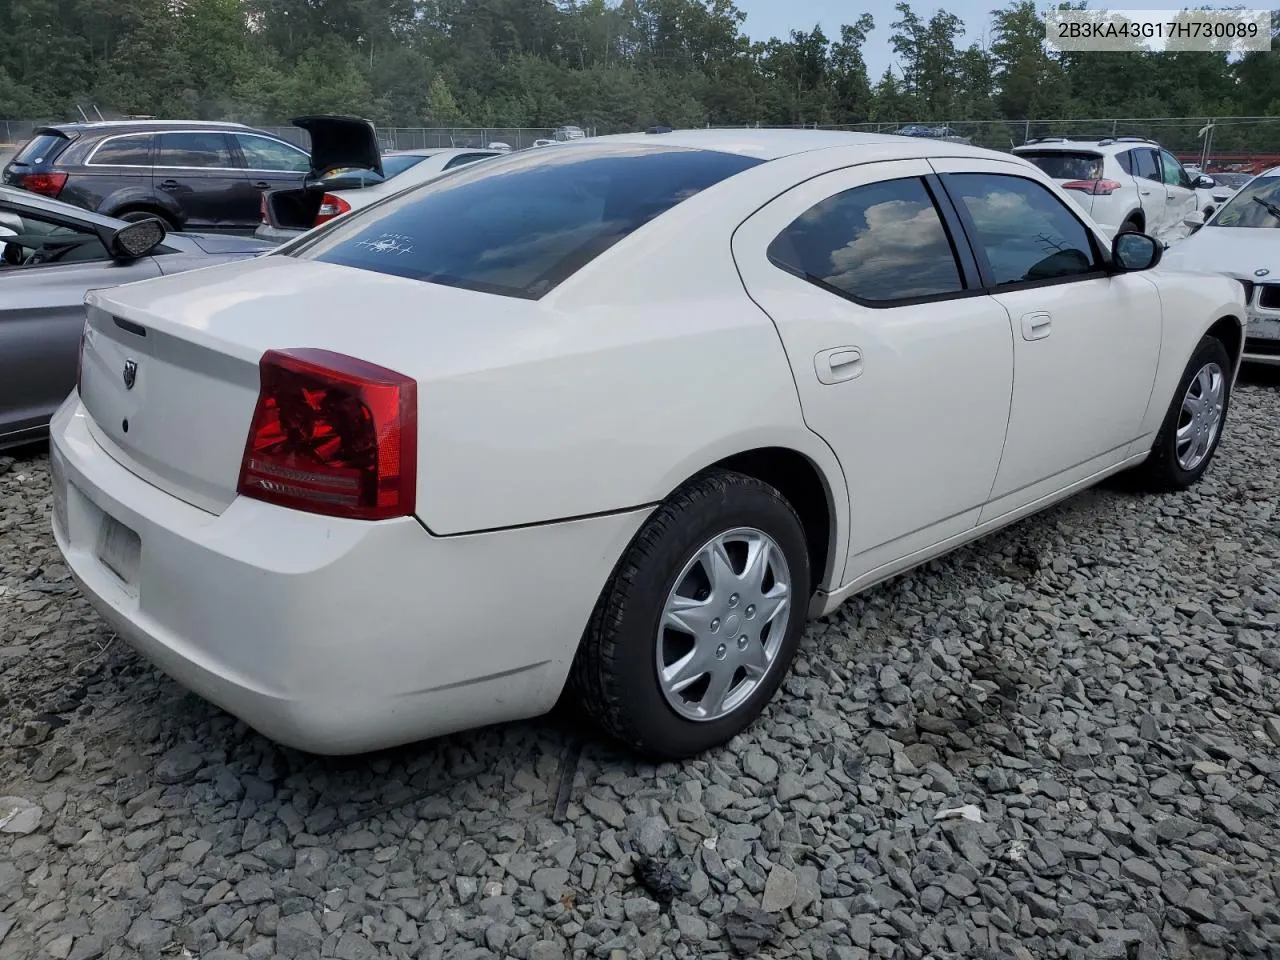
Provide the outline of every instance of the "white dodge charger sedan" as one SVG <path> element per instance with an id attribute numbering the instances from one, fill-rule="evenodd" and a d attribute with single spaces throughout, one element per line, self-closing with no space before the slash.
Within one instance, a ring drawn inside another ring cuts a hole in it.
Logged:
<path id="1" fill-rule="evenodd" d="M 1154 270 L 1163 248 L 1141 233 L 1107 239 L 1043 172 L 1020 158 L 939 140 L 810 131 L 745 130 L 639 134 L 580 141 L 478 163 L 335 220 L 259 259 L 89 294 L 79 384 L 53 420 L 54 536 L 81 588 L 118 633 L 175 679 L 277 741 L 320 754 L 354 753 L 546 712 L 568 686 L 606 731 L 648 757 L 684 758 L 722 743 L 754 721 L 783 681 L 806 624 L 856 593 L 1130 467 L 1159 489 L 1185 488 L 1204 473 L 1218 445 L 1241 352 L 1245 297 L 1237 280 Z"/>

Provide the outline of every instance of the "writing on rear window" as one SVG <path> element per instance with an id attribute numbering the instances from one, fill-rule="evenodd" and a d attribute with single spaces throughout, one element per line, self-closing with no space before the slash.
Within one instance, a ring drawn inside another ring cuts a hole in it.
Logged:
<path id="1" fill-rule="evenodd" d="M 756 158 L 715 151 L 668 146 L 599 143 L 518 154 L 460 167 L 444 176 L 350 214 L 287 255 L 501 295 L 537 300 L 626 236 L 696 193 L 761 162 Z"/>

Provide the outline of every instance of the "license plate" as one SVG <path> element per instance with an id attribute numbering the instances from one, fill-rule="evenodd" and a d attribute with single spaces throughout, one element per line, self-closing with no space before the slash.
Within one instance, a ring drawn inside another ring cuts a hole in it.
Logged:
<path id="1" fill-rule="evenodd" d="M 1247 337 L 1252 339 L 1273 340 L 1280 340 L 1280 319 L 1276 319 L 1257 317 L 1250 317 L 1246 333 Z"/>
<path id="2" fill-rule="evenodd" d="M 140 554 L 140 538 L 135 531 L 111 517 L 104 517 L 99 540 L 98 557 L 100 561 L 127 585 L 134 585 L 137 576 Z"/>
<path id="3" fill-rule="evenodd" d="M 50 459 L 53 504 L 52 505 L 55 525 L 64 537 L 69 536 L 67 521 L 67 487 L 61 460 L 57 453 L 53 452 Z"/>

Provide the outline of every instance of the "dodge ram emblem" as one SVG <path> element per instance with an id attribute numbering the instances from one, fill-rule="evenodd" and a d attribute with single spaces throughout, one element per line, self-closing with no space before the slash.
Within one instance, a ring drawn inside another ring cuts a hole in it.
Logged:
<path id="1" fill-rule="evenodd" d="M 131 390 L 135 385 L 137 370 L 137 363 L 132 358 L 125 361 L 123 372 L 123 380 L 127 390 Z"/>

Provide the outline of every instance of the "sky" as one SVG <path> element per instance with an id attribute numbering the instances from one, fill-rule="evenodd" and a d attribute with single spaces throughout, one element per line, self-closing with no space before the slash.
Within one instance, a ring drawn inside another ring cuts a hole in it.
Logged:
<path id="1" fill-rule="evenodd" d="M 817 23 L 829 39 L 838 39 L 840 24 L 854 22 L 864 10 L 874 17 L 876 28 L 869 37 L 863 52 L 873 84 L 895 61 L 889 42 L 890 24 L 898 18 L 894 8 L 895 0 L 864 0 L 860 3 L 852 3 L 847 0 L 736 0 L 737 6 L 748 15 L 743 30 L 754 41 L 787 36 L 791 29 L 811 30 Z M 1006 0 L 949 0 L 944 7 L 964 20 L 967 31 L 962 47 L 977 41 L 985 45 L 990 29 L 990 12 L 1005 5 Z M 1170 1 L 1119 0 L 1109 7 L 1114 10 L 1177 10 L 1184 4 Z M 940 7 L 917 0 L 911 5 L 919 17 L 926 20 Z M 1107 9 L 1107 4 L 1090 3 L 1090 9 Z M 1196 6 L 1227 6 L 1219 3 L 1203 3 Z M 1267 4 L 1253 4 L 1249 9 L 1267 7 Z"/>

